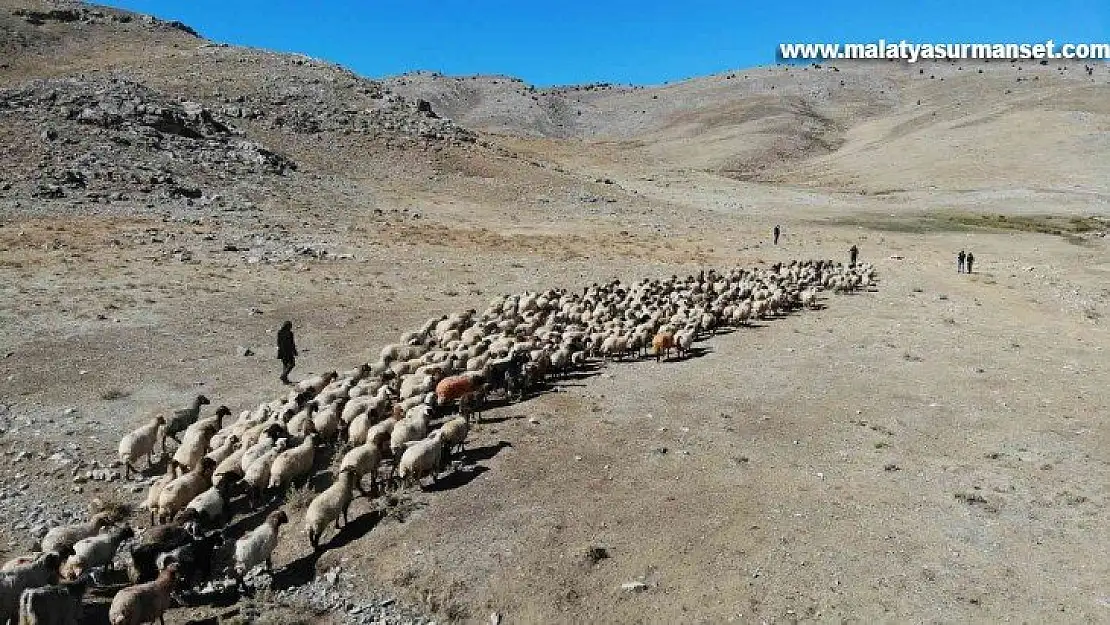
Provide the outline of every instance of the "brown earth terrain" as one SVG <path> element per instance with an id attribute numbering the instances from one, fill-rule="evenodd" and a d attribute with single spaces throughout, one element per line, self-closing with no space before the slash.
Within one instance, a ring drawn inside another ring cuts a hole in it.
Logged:
<path id="1" fill-rule="evenodd" d="M 1110 499 L 1109 372 L 1110 67 L 1103 63 L 850 63 L 745 69 L 647 89 L 599 85 L 537 89 L 511 78 L 420 73 L 374 80 L 314 59 L 208 42 L 181 25 L 93 5 L 0 0 L 0 452 L 0 542 L 5 558 L 27 552 L 48 525 L 83 516 L 93 497 L 139 503 L 149 477 L 125 482 L 111 465 L 120 436 L 157 413 L 184 407 L 199 392 L 237 412 L 285 394 L 272 344 L 280 322 L 292 319 L 301 351 L 294 378 L 374 360 L 380 348 L 431 316 L 483 306 L 500 294 L 802 259 L 844 259 L 852 243 L 879 269 L 878 290 L 825 297 L 827 307 L 719 334 L 688 360 L 601 364 L 533 399 L 488 410 L 468 441 L 466 459 L 435 486 L 355 503 L 353 524 L 317 559 L 302 532 L 303 493 L 290 499 L 271 589 L 251 599 L 202 601 L 172 610 L 166 622 L 486 622 L 496 613 L 503 623 L 1096 622 L 1110 620 L 1110 565 L 1097 555 Z M 975 274 L 956 274 L 955 253 L 975 252 Z M 773 225 L 784 228 L 780 246 L 769 242 Z M 372 599 L 379 612 L 347 611 Z"/>

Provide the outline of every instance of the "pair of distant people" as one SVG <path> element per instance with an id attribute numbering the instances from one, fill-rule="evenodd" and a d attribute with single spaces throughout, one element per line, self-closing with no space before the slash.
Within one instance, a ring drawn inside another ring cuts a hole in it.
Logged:
<path id="1" fill-rule="evenodd" d="M 973 253 L 961 250 L 957 255 L 957 265 L 958 273 L 972 273 L 973 264 L 975 259 Z"/>

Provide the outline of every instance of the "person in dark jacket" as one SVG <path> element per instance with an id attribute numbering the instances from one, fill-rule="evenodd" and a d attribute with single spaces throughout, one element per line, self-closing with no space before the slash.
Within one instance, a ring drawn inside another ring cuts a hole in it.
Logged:
<path id="1" fill-rule="evenodd" d="M 849 250 L 850 261 L 849 266 L 855 266 L 858 256 L 859 249 L 854 243 Z"/>
<path id="2" fill-rule="evenodd" d="M 957 256 L 957 268 L 959 274 L 964 272 L 965 261 L 966 255 L 965 251 L 961 250 Z"/>
<path id="3" fill-rule="evenodd" d="M 295 366 L 295 359 L 298 354 L 294 340 L 291 321 L 285 321 L 278 332 L 277 339 L 277 347 L 278 349 L 277 358 L 283 362 L 283 369 L 280 379 L 284 384 L 292 384 L 288 378 L 289 374 Z"/>
<path id="4" fill-rule="evenodd" d="M 781 232 L 779 225 L 775 225 L 773 229 L 773 244 L 776 245 L 778 244 Z"/>
<path id="5" fill-rule="evenodd" d="M 974 255 L 969 251 L 966 257 L 966 270 L 968 274 L 972 273 L 972 268 L 974 260 Z"/>

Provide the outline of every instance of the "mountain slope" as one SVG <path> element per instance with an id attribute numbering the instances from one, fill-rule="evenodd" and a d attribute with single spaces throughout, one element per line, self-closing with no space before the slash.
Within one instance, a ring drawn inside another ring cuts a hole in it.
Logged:
<path id="1" fill-rule="evenodd" d="M 703 169 L 742 179 L 823 185 L 853 189 L 926 188 L 938 186 L 957 189 L 1031 183 L 1052 186 L 1106 186 L 1107 159 L 1090 157 L 1107 152 L 1105 132 L 1110 119 L 1110 65 L 1077 63 L 957 62 L 905 64 L 885 61 L 760 68 L 695 79 L 653 88 L 594 86 L 535 90 L 516 80 L 499 77 L 447 77 L 424 72 L 384 80 L 393 92 L 425 99 L 469 127 L 527 137 L 569 138 L 618 143 L 665 167 Z"/>

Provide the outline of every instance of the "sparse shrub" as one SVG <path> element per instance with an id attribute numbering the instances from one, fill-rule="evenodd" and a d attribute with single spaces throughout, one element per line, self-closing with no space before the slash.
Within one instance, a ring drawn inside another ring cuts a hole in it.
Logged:
<path id="1" fill-rule="evenodd" d="M 105 401 L 112 401 L 129 397 L 130 393 L 120 389 L 108 389 L 101 393 L 100 398 Z"/>
<path id="2" fill-rule="evenodd" d="M 306 509 L 316 494 L 308 484 L 303 486 L 295 487 L 290 489 L 287 494 L 286 499 L 287 506 L 291 509 L 296 510 L 301 510 Z"/>

